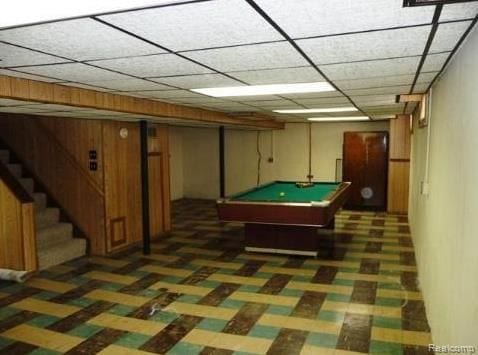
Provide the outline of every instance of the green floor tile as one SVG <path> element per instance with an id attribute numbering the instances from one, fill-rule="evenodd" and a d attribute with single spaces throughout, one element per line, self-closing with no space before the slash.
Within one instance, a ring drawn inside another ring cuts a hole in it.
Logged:
<path id="1" fill-rule="evenodd" d="M 75 336 L 83 338 L 88 338 L 104 329 L 101 327 L 89 324 L 82 324 L 73 329 L 68 332 L 69 335 Z"/>
<path id="2" fill-rule="evenodd" d="M 334 293 L 330 293 L 326 295 L 326 300 L 340 302 L 350 302 L 351 296 L 349 295 L 340 294 Z"/>
<path id="3" fill-rule="evenodd" d="M 228 322 L 224 320 L 208 318 L 207 318 L 203 320 L 197 325 L 197 328 L 205 330 L 213 331 L 218 332 L 222 331 Z"/>
<path id="4" fill-rule="evenodd" d="M 10 317 L 20 312 L 22 310 L 11 307 L 6 306 L 8 307 L 1 307 L 0 310 L 0 320 L 2 320 Z"/>
<path id="5" fill-rule="evenodd" d="M 375 305 L 385 306 L 396 307 L 401 307 L 403 302 L 401 299 L 391 298 L 383 298 L 377 297 L 375 301 Z"/>
<path id="6" fill-rule="evenodd" d="M 250 285 L 243 285 L 237 290 L 243 292 L 248 292 L 257 293 L 261 288 L 261 287 Z"/>
<path id="7" fill-rule="evenodd" d="M 141 291 L 136 294 L 137 296 L 141 296 L 151 298 L 155 298 L 164 292 L 162 292 L 162 291 L 150 289 L 146 289 Z"/>
<path id="8" fill-rule="evenodd" d="M 13 340 L 5 338 L 0 336 L 0 350 L 8 346 L 14 342 Z"/>
<path id="9" fill-rule="evenodd" d="M 198 345 L 188 343 L 184 342 L 178 342 L 173 348 L 168 351 L 168 354 L 173 355 L 193 355 L 198 354 L 202 351 L 203 347 Z"/>
<path id="10" fill-rule="evenodd" d="M 129 314 L 135 310 L 135 308 L 133 307 L 118 304 L 107 310 L 109 311 L 106 312 L 120 316 L 124 316 Z"/>
<path id="11" fill-rule="evenodd" d="M 229 299 L 225 299 L 220 305 L 220 307 L 228 308 L 233 309 L 237 309 L 237 310 L 243 307 L 246 302 L 235 300 Z"/>
<path id="12" fill-rule="evenodd" d="M 369 352 L 371 354 L 381 355 L 385 354 L 390 355 L 401 355 L 404 353 L 400 344 L 384 342 L 376 341 L 371 341 Z"/>
<path id="13" fill-rule="evenodd" d="M 290 315 L 293 309 L 292 307 L 282 306 L 275 305 L 271 305 L 267 308 L 266 313 L 280 315 Z"/>
<path id="14" fill-rule="evenodd" d="M 152 337 L 143 334 L 135 333 L 128 333 L 120 338 L 119 340 L 114 343 L 117 345 L 122 346 L 130 348 L 137 349 L 147 342 Z"/>
<path id="15" fill-rule="evenodd" d="M 94 300 L 86 298 L 76 298 L 78 299 L 74 299 L 67 302 L 68 305 L 71 305 L 80 307 L 85 308 L 96 302 L 96 300 Z"/>
<path id="16" fill-rule="evenodd" d="M 255 337 L 270 339 L 275 339 L 279 333 L 281 329 L 279 328 L 268 326 L 264 326 L 256 324 L 253 328 L 249 331 L 248 336 Z"/>
<path id="17" fill-rule="evenodd" d="M 330 311 L 320 311 L 317 318 L 321 320 L 337 323 L 342 323 L 344 319 L 345 315 L 346 314 L 338 312 Z"/>
<path id="18" fill-rule="evenodd" d="M 338 340 L 338 336 L 336 335 L 329 334 L 323 333 L 310 333 L 307 338 L 306 343 L 310 345 L 322 347 L 333 348 L 335 349 Z"/>
<path id="19" fill-rule="evenodd" d="M 198 301 L 202 298 L 201 296 L 191 295 L 183 294 L 185 295 L 180 296 L 177 301 L 187 303 L 194 304 L 198 303 Z"/>
<path id="20" fill-rule="evenodd" d="M 385 328 L 400 329 L 402 324 L 401 319 L 397 318 L 383 317 L 374 316 L 373 319 L 373 326 Z"/>
<path id="21" fill-rule="evenodd" d="M 107 283 L 105 284 L 101 284 L 98 288 L 103 290 L 112 291 L 114 292 L 119 290 L 124 287 L 125 287 L 125 285 L 116 283 Z"/>
<path id="22" fill-rule="evenodd" d="M 377 284 L 378 288 L 386 289 L 397 290 L 401 290 L 401 286 L 399 283 L 395 282 L 381 282 Z"/>
<path id="23" fill-rule="evenodd" d="M 159 311 L 161 312 L 158 312 L 149 319 L 149 320 L 153 320 L 159 322 L 168 324 L 170 323 L 179 317 L 180 315 L 176 313 L 164 311 Z"/>
<path id="24" fill-rule="evenodd" d="M 60 320 L 60 318 L 52 316 L 46 315 L 40 315 L 27 322 L 27 324 L 41 328 L 45 328 L 54 323 Z"/>
<path id="25" fill-rule="evenodd" d="M 181 282 L 184 279 L 180 277 L 171 276 L 167 276 L 163 278 L 162 277 L 161 281 L 164 282 L 176 284 Z"/>

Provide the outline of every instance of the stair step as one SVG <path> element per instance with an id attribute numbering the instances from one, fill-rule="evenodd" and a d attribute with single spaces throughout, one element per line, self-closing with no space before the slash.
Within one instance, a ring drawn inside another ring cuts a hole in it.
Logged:
<path id="1" fill-rule="evenodd" d="M 8 164 L 10 160 L 10 152 L 7 150 L 1 149 L 0 152 L 0 161 L 4 163 L 4 164 Z"/>
<path id="2" fill-rule="evenodd" d="M 69 223 L 57 223 L 57 224 L 47 227 L 37 231 L 37 244 L 38 250 L 48 249 L 50 246 L 66 241 L 73 239 L 73 226 Z"/>
<path id="3" fill-rule="evenodd" d="M 47 198 L 45 193 L 33 193 L 33 197 L 35 202 L 34 206 L 37 213 L 43 210 L 47 207 Z"/>
<path id="4" fill-rule="evenodd" d="M 35 193 L 34 192 L 34 180 L 30 178 L 22 178 L 18 180 L 20 181 L 20 182 L 27 191 L 31 194 Z"/>
<path id="5" fill-rule="evenodd" d="M 7 164 L 7 167 L 13 175 L 19 179 L 22 177 L 22 166 L 19 164 Z"/>
<path id="6" fill-rule="evenodd" d="M 60 210 L 57 208 L 47 208 L 37 212 L 35 216 L 36 220 L 36 230 L 40 230 L 58 223 L 59 222 L 60 214 Z"/>
<path id="7" fill-rule="evenodd" d="M 70 240 L 64 241 L 54 244 L 49 247 L 45 249 L 38 250 L 39 269 L 43 270 L 49 267 L 63 263 L 85 255 L 86 253 L 86 239 L 72 238 Z"/>

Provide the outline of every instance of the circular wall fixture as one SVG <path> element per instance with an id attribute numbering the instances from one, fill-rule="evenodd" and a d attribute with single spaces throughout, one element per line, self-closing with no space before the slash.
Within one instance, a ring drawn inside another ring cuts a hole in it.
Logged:
<path id="1" fill-rule="evenodd" d="M 361 194 L 362 198 L 367 199 L 369 199 L 373 197 L 373 192 L 372 188 L 368 187 L 366 187 L 361 189 Z"/>
<path id="2" fill-rule="evenodd" d="M 124 139 L 127 138 L 129 133 L 127 128 L 120 128 L 119 133 L 120 137 Z"/>

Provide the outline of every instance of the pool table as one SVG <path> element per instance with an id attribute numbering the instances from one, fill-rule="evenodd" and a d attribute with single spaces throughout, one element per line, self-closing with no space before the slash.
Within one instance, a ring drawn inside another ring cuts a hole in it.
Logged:
<path id="1" fill-rule="evenodd" d="M 320 234 L 319 229 L 333 230 L 335 213 L 342 207 L 346 200 L 349 192 L 350 182 L 315 182 L 309 187 L 297 187 L 296 182 L 282 181 L 274 181 L 226 198 L 217 199 L 217 207 L 219 219 L 224 221 L 245 223 L 245 250 L 250 251 L 317 256 Z"/>

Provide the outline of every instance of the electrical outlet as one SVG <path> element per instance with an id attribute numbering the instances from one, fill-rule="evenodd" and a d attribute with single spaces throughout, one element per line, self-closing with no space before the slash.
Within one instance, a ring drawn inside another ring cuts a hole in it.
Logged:
<path id="1" fill-rule="evenodd" d="M 428 182 L 424 181 L 422 181 L 421 184 L 421 194 L 426 196 L 427 195 L 428 195 L 430 191 L 430 187 Z"/>
<path id="2" fill-rule="evenodd" d="M 274 158 L 273 157 L 269 157 L 268 160 L 269 163 L 273 163 L 274 162 Z"/>

